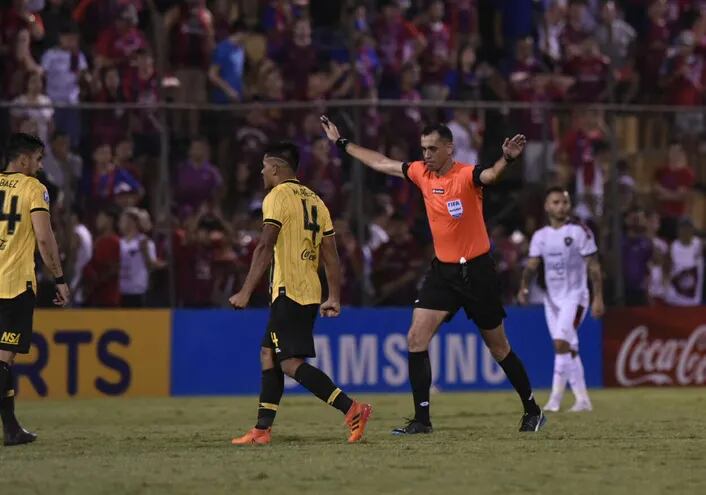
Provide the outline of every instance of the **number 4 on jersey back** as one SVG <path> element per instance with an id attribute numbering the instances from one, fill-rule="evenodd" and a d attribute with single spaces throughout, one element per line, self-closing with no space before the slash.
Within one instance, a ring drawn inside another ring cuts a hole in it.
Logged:
<path id="1" fill-rule="evenodd" d="M 320 225 L 317 223 L 318 219 L 318 210 L 316 205 L 312 205 L 311 210 L 311 217 L 309 214 L 307 204 L 305 199 L 301 199 L 304 213 L 304 229 L 312 231 L 312 244 L 316 245 L 316 235 L 321 229 Z"/>
<path id="2" fill-rule="evenodd" d="M 15 233 L 16 225 L 21 220 L 21 216 L 18 212 L 18 204 L 19 198 L 15 195 L 11 196 L 10 201 L 10 208 L 8 213 L 5 212 L 5 201 L 6 193 L 4 190 L 0 190 L 0 222 L 4 221 L 8 222 L 7 230 L 7 234 L 11 235 Z"/>

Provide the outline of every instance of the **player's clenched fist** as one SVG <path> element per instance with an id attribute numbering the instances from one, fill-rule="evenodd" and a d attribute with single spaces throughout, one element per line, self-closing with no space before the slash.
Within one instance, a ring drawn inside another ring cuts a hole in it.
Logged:
<path id="1" fill-rule="evenodd" d="M 241 291 L 235 294 L 229 298 L 229 303 L 236 309 L 242 309 L 248 306 L 249 300 L 249 296 Z"/>

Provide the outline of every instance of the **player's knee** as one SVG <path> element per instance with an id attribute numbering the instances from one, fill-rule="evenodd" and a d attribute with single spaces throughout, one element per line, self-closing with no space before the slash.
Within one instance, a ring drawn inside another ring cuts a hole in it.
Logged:
<path id="1" fill-rule="evenodd" d="M 422 352 L 428 348 L 430 338 L 426 334 L 425 332 L 420 331 L 420 329 L 414 327 L 408 331 L 407 340 L 408 350 L 411 352 Z"/>
<path id="2" fill-rule="evenodd" d="M 507 357 L 511 350 L 511 348 L 507 339 L 503 339 L 492 343 L 488 345 L 489 351 L 494 359 L 499 362 L 503 360 Z"/>
<path id="3" fill-rule="evenodd" d="M 261 366 L 263 370 L 270 369 L 275 367 L 275 356 L 273 350 L 269 348 L 262 347 L 260 353 L 260 358 Z"/>
<path id="4" fill-rule="evenodd" d="M 300 365 L 304 363 L 304 360 L 297 358 L 291 358 L 281 361 L 280 366 L 285 375 L 290 376 L 288 377 L 294 378 L 297 370 Z"/>

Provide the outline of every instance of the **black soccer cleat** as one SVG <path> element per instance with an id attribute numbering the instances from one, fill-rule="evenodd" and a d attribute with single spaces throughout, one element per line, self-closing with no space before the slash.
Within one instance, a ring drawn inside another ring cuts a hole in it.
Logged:
<path id="1" fill-rule="evenodd" d="M 4 431 L 4 446 L 15 446 L 34 442 L 37 438 L 36 434 L 28 431 L 21 427 L 19 429 L 12 431 Z"/>
<path id="2" fill-rule="evenodd" d="M 547 421 L 547 418 L 541 410 L 539 414 L 534 414 L 524 413 L 521 419 L 521 422 L 519 430 L 521 432 L 536 432 L 542 429 L 545 425 Z"/>
<path id="3" fill-rule="evenodd" d="M 391 434 L 395 435 L 422 434 L 433 433 L 432 425 L 423 423 L 415 419 L 410 419 L 406 425 L 393 429 Z"/>

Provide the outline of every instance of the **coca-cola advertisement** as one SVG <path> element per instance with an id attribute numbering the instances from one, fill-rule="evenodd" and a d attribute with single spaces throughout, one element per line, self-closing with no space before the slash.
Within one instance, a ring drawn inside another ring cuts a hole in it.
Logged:
<path id="1" fill-rule="evenodd" d="M 614 309 L 606 315 L 604 322 L 604 385 L 618 387 L 653 386 L 706 386 L 706 307 L 679 308 L 675 307 Z"/>

